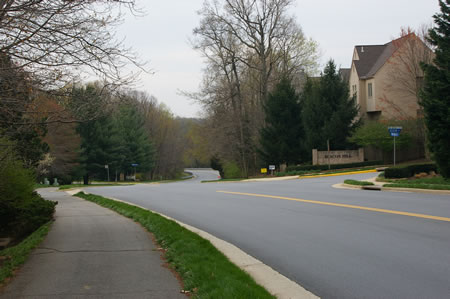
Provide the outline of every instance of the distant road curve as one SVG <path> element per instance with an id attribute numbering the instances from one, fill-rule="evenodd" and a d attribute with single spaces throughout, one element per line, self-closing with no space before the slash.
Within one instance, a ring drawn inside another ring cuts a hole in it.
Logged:
<path id="1" fill-rule="evenodd" d="M 219 180 L 220 176 L 219 172 L 210 168 L 187 168 L 186 170 L 185 168 L 185 172 L 189 172 L 193 174 L 194 177 L 192 179 L 185 181 L 188 182 L 193 182 L 200 183 L 201 181 L 208 180 Z"/>

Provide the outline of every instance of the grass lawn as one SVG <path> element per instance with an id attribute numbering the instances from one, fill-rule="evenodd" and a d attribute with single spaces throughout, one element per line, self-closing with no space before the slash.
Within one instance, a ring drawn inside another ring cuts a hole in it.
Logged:
<path id="1" fill-rule="evenodd" d="M 175 222 L 144 209 L 98 196 L 79 192 L 77 196 L 111 209 L 139 223 L 154 235 L 158 243 L 165 250 L 165 257 L 170 265 L 182 278 L 185 290 L 190 291 L 194 298 L 275 298 L 259 285 L 246 273 L 232 263 L 208 241 L 181 226 Z"/>
<path id="2" fill-rule="evenodd" d="M 361 186 L 365 186 L 374 185 L 374 183 L 365 181 L 361 181 L 348 179 L 343 182 L 346 184 Z"/>
<path id="3" fill-rule="evenodd" d="M 387 179 L 382 180 L 390 183 L 389 184 L 385 184 L 384 187 L 405 188 L 431 189 L 434 190 L 450 190 L 450 179 L 445 179 L 441 177 L 434 177 L 432 178 L 410 179 L 401 179 L 397 180 Z"/>
<path id="4" fill-rule="evenodd" d="M 29 236 L 16 246 L 10 247 L 0 251 L 0 286 L 5 280 L 5 279 L 12 276 L 15 269 L 16 269 L 25 262 L 31 251 L 39 245 L 48 233 L 51 223 L 49 222 L 41 227 Z"/>

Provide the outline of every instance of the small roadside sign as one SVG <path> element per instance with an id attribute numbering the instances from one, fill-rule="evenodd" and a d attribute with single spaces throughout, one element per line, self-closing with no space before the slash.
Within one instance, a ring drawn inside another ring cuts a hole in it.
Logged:
<path id="1" fill-rule="evenodd" d="M 269 165 L 269 170 L 273 171 L 274 169 L 275 171 L 275 165 Z"/>
<path id="2" fill-rule="evenodd" d="M 136 167 L 140 164 L 136 164 L 135 163 L 131 164 L 132 167 Z"/>
<path id="3" fill-rule="evenodd" d="M 267 172 L 267 168 L 261 168 L 261 172 L 262 174 L 266 174 Z"/>
<path id="4" fill-rule="evenodd" d="M 400 133 L 402 129 L 402 127 L 388 127 L 389 132 L 392 137 L 399 137 Z"/>
<path id="5" fill-rule="evenodd" d="M 396 137 L 399 137 L 402 129 L 401 125 L 396 127 L 388 127 L 388 129 L 390 133 L 391 136 L 394 137 L 393 140 L 394 147 L 393 152 L 393 159 L 394 167 L 396 164 Z"/>

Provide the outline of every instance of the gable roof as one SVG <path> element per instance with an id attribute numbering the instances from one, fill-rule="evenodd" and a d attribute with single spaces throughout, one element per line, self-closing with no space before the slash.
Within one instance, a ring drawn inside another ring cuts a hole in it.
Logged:
<path id="1" fill-rule="evenodd" d="M 342 79 L 346 82 L 348 82 L 350 77 L 351 69 L 349 68 L 340 68 L 339 73 Z"/>
<path id="2" fill-rule="evenodd" d="M 355 46 L 355 49 L 357 52 L 359 60 L 353 60 L 359 77 L 362 79 L 372 78 L 401 45 L 405 41 L 411 38 L 417 38 L 414 33 L 410 33 L 395 40 L 390 42 L 383 45 L 363 45 Z"/>
<path id="3" fill-rule="evenodd" d="M 363 45 L 355 46 L 355 50 L 356 50 L 360 60 L 354 60 L 355 67 L 360 78 L 364 79 L 372 77 L 393 53 L 393 49 L 392 42 L 384 45 Z"/>

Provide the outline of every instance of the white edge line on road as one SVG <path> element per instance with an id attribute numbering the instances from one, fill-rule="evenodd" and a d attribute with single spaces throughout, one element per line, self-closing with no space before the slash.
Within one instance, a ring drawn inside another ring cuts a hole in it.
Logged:
<path id="1" fill-rule="evenodd" d="M 319 298 L 319 297 L 308 291 L 301 286 L 255 258 L 249 255 L 234 245 L 218 238 L 206 232 L 194 227 L 181 222 L 168 216 L 141 206 L 118 199 L 110 197 L 104 197 L 109 199 L 121 202 L 141 208 L 152 212 L 168 219 L 174 221 L 183 227 L 197 234 L 203 238 L 209 241 L 233 263 L 246 272 L 259 284 L 265 288 L 270 293 L 280 299 L 292 299 L 296 298 L 301 299 L 305 298 L 306 299 Z M 81 191 L 88 193 L 84 190 L 80 189 L 65 191 L 71 195 L 73 195 Z"/>

